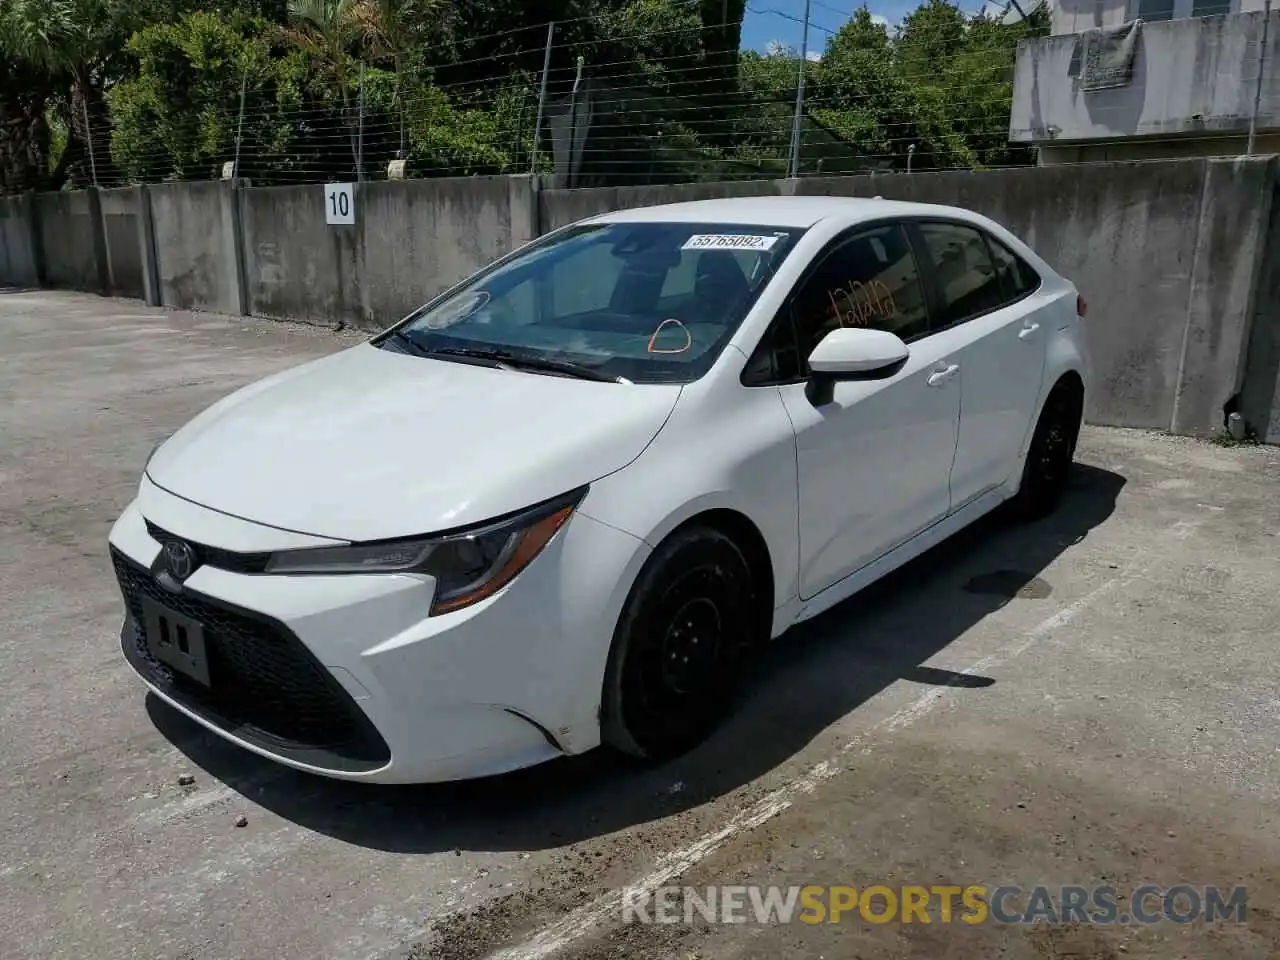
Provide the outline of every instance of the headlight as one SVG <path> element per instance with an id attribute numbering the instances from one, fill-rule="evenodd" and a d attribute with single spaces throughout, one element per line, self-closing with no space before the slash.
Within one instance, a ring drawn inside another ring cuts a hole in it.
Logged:
<path id="1" fill-rule="evenodd" d="M 586 487 L 514 515 L 474 528 L 449 534 L 281 552 L 272 555 L 264 571 L 269 574 L 421 573 L 432 576 L 437 583 L 430 613 L 436 615 L 469 606 L 499 591 L 535 558 L 570 517 L 586 491 Z"/>

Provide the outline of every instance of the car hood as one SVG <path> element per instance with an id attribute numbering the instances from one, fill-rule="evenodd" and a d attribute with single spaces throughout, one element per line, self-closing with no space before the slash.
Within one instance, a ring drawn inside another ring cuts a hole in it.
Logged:
<path id="1" fill-rule="evenodd" d="M 373 540 L 440 531 L 479 522 L 538 503 L 616 471 L 638 456 L 665 423 L 681 390 L 677 386 L 613 384 L 408 356 L 363 344 L 246 387 L 215 404 L 178 431 L 155 452 L 146 470 L 152 482 L 178 496 L 241 518 L 284 529 L 342 540 Z"/>

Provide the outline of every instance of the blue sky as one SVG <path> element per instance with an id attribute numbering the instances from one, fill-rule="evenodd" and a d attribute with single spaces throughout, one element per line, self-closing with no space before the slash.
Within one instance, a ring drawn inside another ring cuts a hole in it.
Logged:
<path id="1" fill-rule="evenodd" d="M 749 0 L 742 28 L 742 47 L 765 52 L 773 41 L 799 50 L 802 36 L 805 0 Z M 821 53 L 829 36 L 851 17 L 852 13 L 862 5 L 862 0 L 811 0 L 809 49 Z M 866 0 L 872 15 L 884 18 L 891 25 L 900 22 L 903 16 L 919 5 L 920 0 Z M 960 7 L 967 12 L 982 8 L 982 0 L 960 0 Z"/>

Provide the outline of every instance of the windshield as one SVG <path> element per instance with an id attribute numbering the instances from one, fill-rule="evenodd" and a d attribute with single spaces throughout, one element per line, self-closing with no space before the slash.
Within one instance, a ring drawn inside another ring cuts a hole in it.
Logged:
<path id="1" fill-rule="evenodd" d="M 415 312 L 395 331 L 420 353 L 454 359 L 486 355 L 535 370 L 572 376 L 575 369 L 596 379 L 684 383 L 702 376 L 711 366 L 802 231 L 743 225 L 644 222 L 589 225 L 555 233 L 511 260 L 480 275 L 452 295 Z"/>

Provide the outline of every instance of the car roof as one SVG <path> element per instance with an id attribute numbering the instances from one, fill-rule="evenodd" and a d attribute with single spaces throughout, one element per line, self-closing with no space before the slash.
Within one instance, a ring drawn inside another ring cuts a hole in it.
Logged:
<path id="1" fill-rule="evenodd" d="M 763 196 L 710 199 L 618 210 L 587 219 L 587 223 L 654 222 L 693 222 L 766 226 L 785 228 L 809 228 L 821 220 L 835 218 L 852 223 L 884 217 L 924 216 L 952 216 L 967 219 L 977 219 L 971 211 L 940 205 L 887 200 L 879 198 L 859 198 L 828 196 Z"/>

